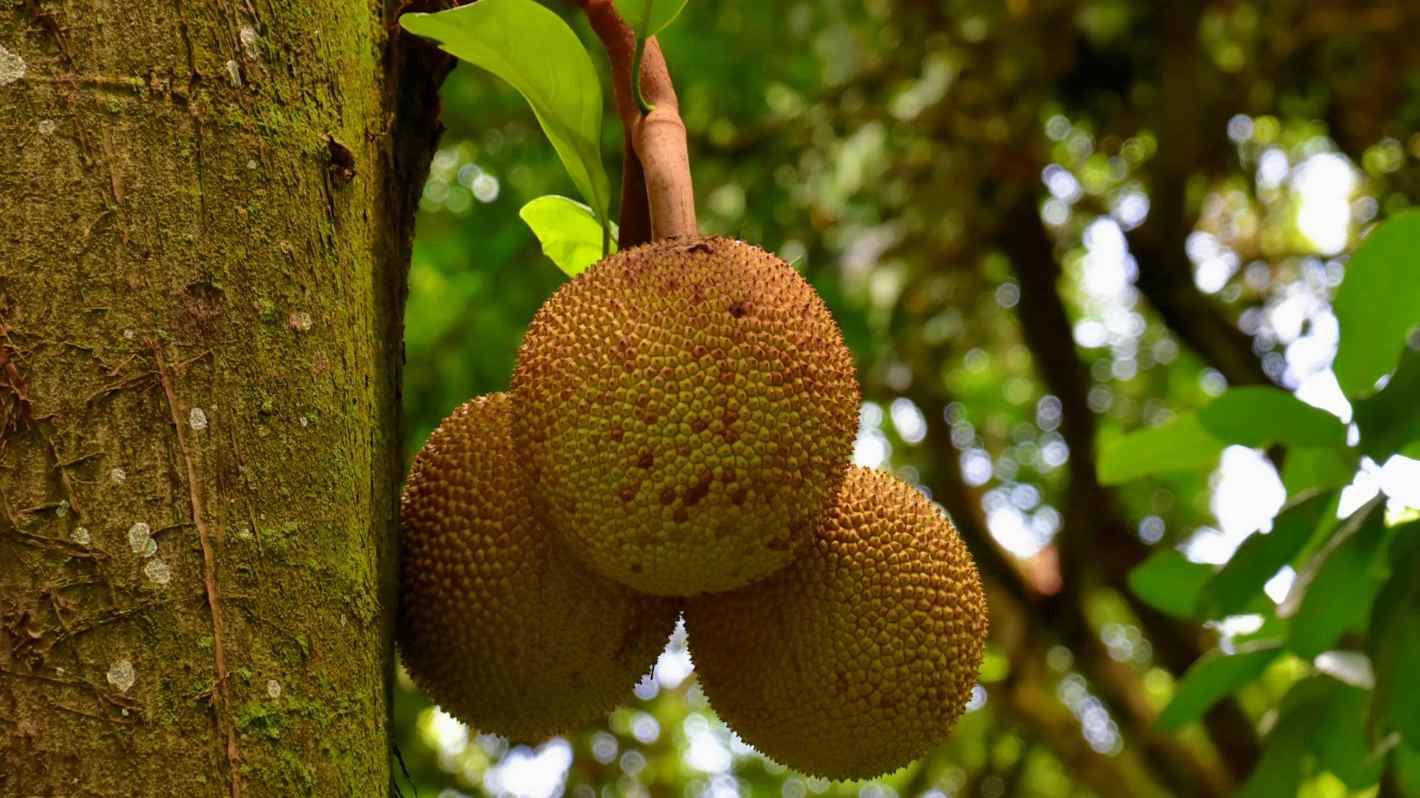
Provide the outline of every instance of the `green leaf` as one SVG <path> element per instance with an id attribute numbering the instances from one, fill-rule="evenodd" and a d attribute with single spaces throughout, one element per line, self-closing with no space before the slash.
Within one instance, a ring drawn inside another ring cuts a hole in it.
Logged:
<path id="1" fill-rule="evenodd" d="M 1261 592 L 1268 581 L 1303 549 L 1334 498 L 1332 493 L 1314 492 L 1295 499 L 1278 514 L 1269 533 L 1250 535 L 1239 547 L 1223 568 L 1210 578 L 1200 592 L 1199 610 L 1205 617 L 1219 617 L 1243 612 L 1249 603 Z"/>
<path id="2" fill-rule="evenodd" d="M 1224 444 L 1206 431 L 1195 414 L 1184 414 L 1160 426 L 1133 432 L 1102 445 L 1098 466 L 1099 481 L 1106 485 L 1119 485 L 1145 476 L 1164 472 L 1209 469 L 1215 466 Z"/>
<path id="3" fill-rule="evenodd" d="M 1407 348 L 1402 355 L 1395 372 L 1382 390 L 1367 398 L 1359 400 L 1354 404 L 1355 421 L 1360 430 L 1360 452 L 1382 463 L 1391 455 L 1420 439 L 1420 372 L 1420 351 Z"/>
<path id="4" fill-rule="evenodd" d="M 1345 446 L 1347 428 L 1337 417 L 1324 410 L 1309 405 L 1287 392 L 1276 388 L 1255 386 L 1229 389 L 1199 412 L 1199 421 L 1208 432 L 1221 441 L 1249 446 L 1263 446 L 1278 442 L 1297 445 Z"/>
<path id="5" fill-rule="evenodd" d="M 1244 687 L 1261 675 L 1282 650 L 1277 644 L 1273 643 L 1230 656 L 1214 652 L 1204 656 L 1189 669 L 1180 682 L 1173 697 L 1158 718 L 1157 727 L 1162 731 L 1171 731 L 1200 719 L 1214 703 Z"/>
<path id="6" fill-rule="evenodd" d="M 1354 449 L 1303 446 L 1288 448 L 1281 478 L 1288 495 L 1294 496 L 1310 489 L 1328 489 L 1347 485 L 1355 478 L 1360 454 Z"/>
<path id="7" fill-rule="evenodd" d="M 1234 798 L 1278 798 L 1298 795 L 1302 780 L 1303 759 L 1310 749 L 1337 682 L 1324 677 L 1312 677 L 1297 682 L 1283 699 L 1278 719 L 1265 745 L 1261 758 L 1242 787 L 1234 794 Z"/>
<path id="8" fill-rule="evenodd" d="M 1147 604 L 1167 614 L 1186 619 L 1195 617 L 1195 609 L 1200 591 L 1213 575 L 1213 569 L 1207 565 L 1192 562 L 1175 549 L 1164 549 L 1156 552 L 1128 574 L 1128 582 L 1132 591 Z"/>
<path id="9" fill-rule="evenodd" d="M 1333 307 L 1340 326 L 1340 343 L 1333 367 L 1340 385 L 1347 396 L 1355 398 L 1369 394 L 1377 380 L 1394 368 L 1408 334 L 1420 321 L 1420 210 L 1411 210 L 1393 216 L 1372 232 L 1347 263 L 1344 279 L 1336 294 Z"/>
<path id="10" fill-rule="evenodd" d="M 687 0 L 648 0 L 621 0 L 614 0 L 614 5 L 623 17 L 633 28 L 641 38 L 648 38 L 656 35 L 670 24 L 679 15 L 686 5 Z M 649 25 L 647 23 L 647 12 L 648 4 L 650 8 Z"/>
<path id="11" fill-rule="evenodd" d="M 590 57 L 575 33 L 559 16 L 533 0 L 480 0 L 471 4 L 431 14 L 410 12 L 400 17 L 401 26 L 412 33 L 438 41 L 442 50 L 489 71 L 511 84 L 529 102 L 543 130 L 557 152 L 575 185 L 600 219 L 607 219 L 610 197 L 610 183 L 601 160 L 600 143 L 603 108 L 600 80 Z"/>
<path id="12" fill-rule="evenodd" d="M 1372 708 L 1371 729 L 1379 737 L 1397 730 L 1413 746 L 1420 747 L 1420 690 L 1416 690 L 1415 679 L 1420 673 L 1420 577 L 1420 522 L 1410 522 L 1394 528 L 1390 556 L 1390 577 L 1374 602 L 1368 632 L 1368 647 L 1376 677 L 1375 701 Z"/>
<path id="13" fill-rule="evenodd" d="M 602 258 L 602 227 L 592 209 L 571 199 L 556 195 L 546 195 L 532 200 L 520 209 L 519 214 L 540 241 L 544 254 L 569 276 L 575 276 Z M 617 235 L 614 224 L 610 235 L 614 239 Z M 616 251 L 613 243 L 611 251 Z"/>
<path id="14" fill-rule="evenodd" d="M 1316 553 L 1293 585 L 1292 592 L 1279 610 L 1280 615 L 1294 615 L 1287 647 L 1299 656 L 1310 659 L 1333 645 L 1345 632 L 1362 628 L 1366 623 L 1375 589 L 1374 570 L 1386 536 L 1381 502 L 1378 498 L 1368 503 L 1347 520 L 1323 549 Z"/>
<path id="15" fill-rule="evenodd" d="M 1403 743 L 1397 747 L 1393 753 L 1395 780 L 1402 796 L 1406 798 L 1420 798 L 1420 745 Z"/>
<path id="16" fill-rule="evenodd" d="M 1294 727 L 1283 727 L 1279 724 L 1268 741 L 1258 762 L 1244 784 L 1234 794 L 1234 798 L 1275 798 L 1298 795 L 1302 782 L 1302 758 L 1306 754 L 1307 742 L 1305 735 Z"/>
<path id="17" fill-rule="evenodd" d="M 1373 756 L 1366 732 L 1367 709 L 1371 699 L 1371 691 L 1338 682 L 1332 684 L 1332 695 L 1322 708 L 1312 738 L 1311 750 L 1316 754 L 1319 766 L 1333 774 L 1352 790 L 1360 790 L 1374 785 L 1379 777 L 1385 761 L 1383 756 Z"/>

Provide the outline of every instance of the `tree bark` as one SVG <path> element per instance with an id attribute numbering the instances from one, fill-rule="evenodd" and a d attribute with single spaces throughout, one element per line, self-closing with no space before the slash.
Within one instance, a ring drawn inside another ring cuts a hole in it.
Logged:
<path id="1" fill-rule="evenodd" d="M 404 283 L 413 213 L 437 131 L 434 90 L 448 65 L 441 56 L 391 41 L 394 6 L 322 1 L 282 5 L 236 0 L 180 0 L 171 4 L 18 0 L 0 12 L 0 795 L 378 795 L 390 786 L 387 732 L 399 461 L 397 433 Z"/>

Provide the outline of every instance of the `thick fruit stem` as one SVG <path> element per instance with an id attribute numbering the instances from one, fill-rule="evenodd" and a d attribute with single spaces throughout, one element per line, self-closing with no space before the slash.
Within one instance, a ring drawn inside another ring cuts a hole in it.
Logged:
<path id="1" fill-rule="evenodd" d="M 624 248 L 633 236 L 628 235 L 626 227 L 643 219 L 638 214 L 648 211 L 651 239 L 697 236 L 698 232 L 685 128 L 679 114 L 678 100 L 662 53 L 654 36 L 646 40 L 640 66 L 640 91 L 653 110 L 642 116 L 631 77 L 637 53 L 636 34 L 616 10 L 611 0 L 579 0 L 592 26 L 604 44 L 611 62 L 618 109 L 631 150 L 627 154 L 626 174 L 630 174 L 633 152 L 644 175 L 644 197 L 634 197 L 627 180 L 623 180 L 621 222 L 623 229 L 620 243 Z"/>

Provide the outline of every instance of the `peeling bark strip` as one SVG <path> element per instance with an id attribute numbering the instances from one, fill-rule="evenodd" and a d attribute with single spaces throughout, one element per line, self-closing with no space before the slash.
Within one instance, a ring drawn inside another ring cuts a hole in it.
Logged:
<path id="1" fill-rule="evenodd" d="M 213 0 L 150 4 L 97 0 L 80 5 L 24 2 L 0 8 L 0 279 L 0 795 L 127 796 L 380 795 L 390 785 L 388 733 L 399 451 L 397 436 L 402 305 L 415 206 L 438 134 L 436 90 L 449 59 L 393 35 L 396 7 L 321 0 L 282 5 Z"/>
<path id="2" fill-rule="evenodd" d="M 185 472 L 191 515 L 197 530 L 202 551 L 204 588 L 211 619 L 212 641 L 216 679 L 212 695 L 218 723 L 224 735 L 231 798 L 241 798 L 240 759 L 233 721 L 224 648 L 220 599 L 216 570 L 201 493 L 201 482 L 191 446 L 185 431 L 171 375 L 164 361 L 161 345 L 149 338 L 146 342 L 152 352 L 159 378 L 171 415 Z M 189 426 L 206 428 L 205 414 L 197 415 L 198 407 L 189 416 Z"/>

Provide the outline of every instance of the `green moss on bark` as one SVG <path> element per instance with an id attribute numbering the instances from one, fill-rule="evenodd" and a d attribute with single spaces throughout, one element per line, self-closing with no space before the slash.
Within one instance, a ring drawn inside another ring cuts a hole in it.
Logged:
<path id="1" fill-rule="evenodd" d="M 104 0 L 83 7 L 8 3 L 0 8 L 0 44 L 26 61 L 26 77 L 0 87 L 0 160 L 15 166 L 0 173 L 0 243 L 0 351 L 11 370 L 0 391 L 0 660 L 0 718 L 0 794 L 231 794 L 238 773 L 243 794 L 379 795 L 389 783 L 386 731 L 396 499 L 399 337 L 412 193 L 433 139 L 399 140 L 405 116 L 433 106 L 392 90 L 393 72 L 407 60 L 387 58 L 385 9 L 326 0 L 269 8 L 219 0 L 155 6 Z M 352 150 L 357 170 L 349 181 L 328 168 L 331 139 Z M 215 564 L 211 581 L 204 574 L 204 548 Z M 225 681 L 218 679 L 217 649 L 225 655 Z"/>

